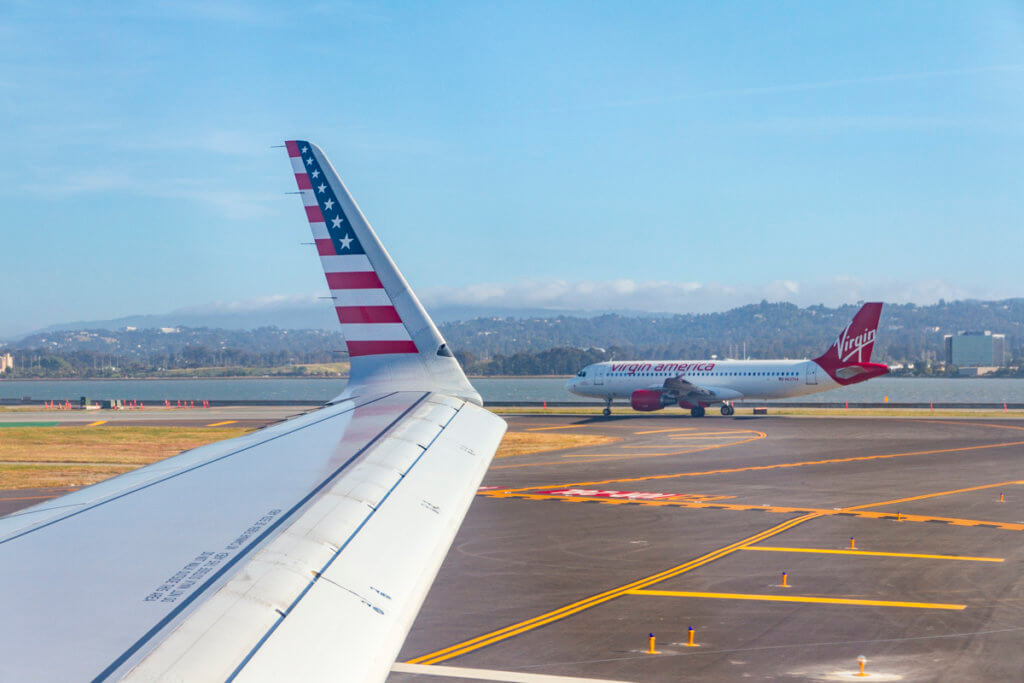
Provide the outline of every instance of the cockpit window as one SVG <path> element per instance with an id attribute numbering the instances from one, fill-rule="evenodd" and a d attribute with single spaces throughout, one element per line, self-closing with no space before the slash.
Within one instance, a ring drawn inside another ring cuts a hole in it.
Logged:
<path id="1" fill-rule="evenodd" d="M 586 377 L 586 370 L 582 370 L 577 373 L 577 377 Z"/>

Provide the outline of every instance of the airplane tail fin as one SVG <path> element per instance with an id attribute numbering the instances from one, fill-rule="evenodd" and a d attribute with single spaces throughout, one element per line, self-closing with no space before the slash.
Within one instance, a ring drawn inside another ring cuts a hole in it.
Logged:
<path id="1" fill-rule="evenodd" d="M 292 139 L 286 146 L 350 357 L 350 380 L 341 398 L 373 392 L 376 384 L 387 390 L 422 390 L 450 394 L 478 404 L 483 402 L 468 381 L 444 340 L 320 148 L 306 141 Z"/>
<path id="2" fill-rule="evenodd" d="M 885 364 L 871 363 L 870 361 L 882 307 L 882 302 L 873 302 L 864 304 L 848 325 L 824 354 L 813 360 L 840 384 L 856 383 L 888 372 L 888 368 Z"/>

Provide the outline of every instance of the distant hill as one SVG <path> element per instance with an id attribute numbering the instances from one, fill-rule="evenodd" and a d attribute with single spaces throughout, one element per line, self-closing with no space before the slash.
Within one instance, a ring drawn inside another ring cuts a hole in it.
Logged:
<path id="1" fill-rule="evenodd" d="M 612 348 L 647 357 L 706 358 L 713 354 L 736 357 L 744 353 L 753 358 L 789 357 L 794 358 L 813 357 L 824 351 L 857 311 L 858 304 L 831 308 L 820 306 L 801 308 L 792 304 L 763 302 L 720 313 L 654 316 L 625 316 L 613 314 L 586 318 L 567 317 L 480 319 L 444 324 L 443 333 L 453 349 L 464 349 L 480 357 L 539 351 L 559 347 L 592 347 Z M 1006 334 L 1010 349 L 1018 355 L 1024 336 L 1024 298 L 1001 301 L 959 301 L 926 306 L 886 304 L 883 310 L 875 353 L 881 360 L 900 361 L 942 358 L 944 335 L 963 330 L 989 330 Z"/>
<path id="2" fill-rule="evenodd" d="M 126 327 L 145 328 L 177 327 L 246 330 L 268 327 L 284 329 L 315 329 L 336 331 L 338 323 L 332 308 L 327 300 L 309 300 L 237 309 L 231 306 L 213 306 L 201 308 L 183 309 L 161 314 L 134 315 L 104 320 L 76 321 L 53 324 L 30 333 L 35 334 L 65 330 L 118 330 Z M 449 306 L 427 308 L 437 325 L 452 321 L 499 317 L 531 317 L 568 316 L 585 318 L 614 312 L 625 316 L 648 315 L 669 315 L 632 311 L 600 311 L 560 310 L 537 307 L 529 308 L 499 308 L 487 306 Z"/>
<path id="3" fill-rule="evenodd" d="M 706 358 L 710 357 L 793 358 L 813 357 L 823 352 L 859 308 L 853 304 L 834 308 L 763 302 L 720 313 L 677 315 L 612 313 L 587 317 L 558 314 L 492 316 L 440 323 L 441 332 L 470 371 L 483 374 L 535 374 L 575 372 L 583 363 L 614 357 Z M 344 361 L 345 342 L 333 320 L 328 329 L 285 329 L 269 326 L 252 329 L 190 327 L 183 323 L 142 326 L 177 318 L 148 317 L 120 319 L 118 329 L 54 330 L 39 332 L 4 346 L 14 353 L 19 374 L 34 366 L 36 374 L 58 376 L 69 374 L 142 372 L 205 366 L 242 367 Z M 1011 356 L 1024 357 L 1024 298 L 999 301 L 958 301 L 925 306 L 885 305 L 873 359 L 893 363 L 943 360 L 943 336 L 962 330 L 987 330 L 1006 334 Z"/>

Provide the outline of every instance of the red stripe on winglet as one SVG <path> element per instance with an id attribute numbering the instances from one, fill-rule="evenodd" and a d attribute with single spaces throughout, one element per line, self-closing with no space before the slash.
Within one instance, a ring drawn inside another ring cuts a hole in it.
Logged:
<path id="1" fill-rule="evenodd" d="M 352 323 L 356 324 L 371 323 L 402 323 L 401 319 L 393 306 L 340 306 L 336 307 L 339 323 Z"/>
<path id="2" fill-rule="evenodd" d="M 336 253 L 332 239 L 316 239 L 315 241 L 319 255 L 336 255 Z"/>
<path id="3" fill-rule="evenodd" d="M 311 181 L 308 175 L 304 173 L 299 174 L 295 174 L 298 187 L 301 190 L 311 190 L 312 188 Z"/>
<path id="4" fill-rule="evenodd" d="M 418 353 L 418 349 L 413 341 L 348 341 L 347 346 L 350 357 L 369 355 L 387 354 Z"/>
<path id="5" fill-rule="evenodd" d="M 309 222 L 313 223 L 318 222 L 322 223 L 324 220 L 319 206 L 306 206 L 305 208 Z"/>
<path id="6" fill-rule="evenodd" d="M 297 157 L 301 156 L 298 148 L 297 141 L 286 141 L 286 146 L 288 153 L 290 157 Z"/>
<path id="7" fill-rule="evenodd" d="M 376 273 L 372 271 L 364 271 L 362 272 L 346 272 L 326 273 L 327 282 L 330 289 L 383 289 L 382 285 Z"/>

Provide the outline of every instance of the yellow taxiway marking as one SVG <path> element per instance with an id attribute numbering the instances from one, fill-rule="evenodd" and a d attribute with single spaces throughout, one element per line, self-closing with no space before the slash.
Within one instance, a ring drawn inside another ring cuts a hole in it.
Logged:
<path id="1" fill-rule="evenodd" d="M 692 472 L 581 482 L 559 483 L 551 483 L 509 490 L 514 491 L 527 491 L 537 489 L 583 487 L 590 487 L 615 483 L 624 483 L 703 476 L 722 474 L 835 464 L 914 456 L 941 454 L 1024 445 L 1024 441 L 1000 443 L 942 449 L 832 459 L 784 463 Z M 674 453 L 646 454 L 624 457 L 650 457 L 658 455 L 675 455 L 745 443 L 765 437 L 764 433 L 758 431 L 759 437 L 727 444 L 716 444 L 696 449 Z M 874 506 L 888 503 L 893 501 L 871 505 Z M 562 462 L 550 464 L 564 464 Z"/>
<path id="2" fill-rule="evenodd" d="M 943 522 L 956 526 L 981 526 L 1016 531 L 1024 531 L 1024 524 L 1018 523 L 918 515 L 895 512 L 879 512 L 853 508 L 837 508 L 833 509 L 791 506 L 778 506 L 716 503 L 703 500 L 681 500 L 674 498 L 654 500 L 613 499 L 590 496 L 569 496 L 531 493 L 514 490 L 489 490 L 479 492 L 478 495 L 497 498 L 517 498 L 536 501 L 557 500 L 564 502 L 596 502 L 604 504 L 629 504 L 647 506 L 666 506 L 684 508 L 705 508 L 738 511 L 764 511 L 776 513 L 812 513 L 822 516 L 851 515 L 864 518 L 898 520 L 909 523 L 914 522 Z M 1019 482 L 1010 482 L 985 486 L 987 488 L 1006 485 Z M 934 495 L 948 495 L 956 492 L 942 492 Z"/>
<path id="3" fill-rule="evenodd" d="M 967 606 L 963 604 L 955 604 L 874 600 L 782 595 L 724 593 L 696 592 L 659 590 L 631 590 L 626 593 L 632 595 L 666 597 L 689 597 L 723 599 L 829 604 L 844 605 L 872 606 L 915 608 L 922 609 L 963 610 Z"/>
<path id="4" fill-rule="evenodd" d="M 563 460 L 493 466 L 489 469 L 500 469 L 530 467 L 540 467 L 562 465 L 573 463 L 597 462 L 611 457 L 615 457 L 622 460 L 682 455 L 720 448 L 741 445 L 768 437 L 766 433 L 754 430 L 748 431 L 754 435 L 749 438 L 726 442 L 693 447 L 693 448 L 655 453 L 621 453 L 599 454 L 567 454 Z M 658 476 L 618 480 L 619 481 L 635 481 L 660 478 Z M 545 485 L 512 490 L 530 490 L 538 488 L 547 488 Z M 670 478 L 687 475 L 661 475 L 665 478 Z M 591 458 L 591 460 L 572 460 L 567 458 Z M 552 488 L 562 487 L 558 484 L 552 484 Z M 568 487 L 572 485 L 564 485 Z"/>
<path id="5" fill-rule="evenodd" d="M 642 435 L 675 432 L 695 430 L 697 427 L 686 427 L 684 428 L 679 428 L 665 429 L 642 431 L 637 431 L 633 433 L 636 435 Z"/>
<path id="6" fill-rule="evenodd" d="M 897 499 L 890 500 L 882 502 L 848 508 L 850 510 L 857 510 L 894 504 L 915 501 L 934 497 L 950 495 L 981 490 L 1005 486 L 1024 484 L 1024 481 L 1016 480 L 951 490 L 925 494 Z"/>
<path id="7" fill-rule="evenodd" d="M 109 421 L 106 420 L 100 420 L 88 424 L 89 427 L 98 426 L 105 424 Z"/>
<path id="8" fill-rule="evenodd" d="M 694 570 L 713 561 L 753 545 L 803 523 L 832 514 L 838 514 L 886 504 L 889 500 L 860 506 L 803 514 L 748 538 L 720 548 L 696 559 L 661 572 L 589 597 L 535 617 L 418 657 L 408 661 L 415 664 L 435 664 L 467 653 L 559 620 L 635 591 L 640 591 L 668 579 Z M 936 603 L 906 603 L 875 601 L 847 601 L 825 598 L 806 598 L 796 601 L 813 602 L 826 602 L 834 604 L 869 604 L 912 607 L 925 605 L 933 609 L 965 609 L 964 605 L 940 605 Z M 669 501 L 647 501 L 640 504 L 703 507 L 719 507 L 715 504 L 685 503 Z M 922 495 L 915 498 L 949 495 L 963 491 L 1005 485 L 1004 483 Z M 581 485 L 550 485 L 526 489 L 577 487 Z M 794 600 L 786 596 L 764 596 L 755 599 Z M 1002 528 L 1018 528 L 1024 531 L 1024 525 L 1001 524 Z M 548 497 L 526 494 L 520 496 L 527 499 L 542 499 Z M 750 509 L 756 506 L 721 506 L 731 508 Z M 495 494 L 505 496 L 512 494 L 514 489 Z M 668 475 L 663 477 L 648 477 L 635 479 L 667 478 L 680 475 Z M 860 512 L 866 516 L 880 513 Z M 888 514 L 891 519 L 897 514 Z"/>
<path id="9" fill-rule="evenodd" d="M 212 427 L 223 426 L 236 423 L 238 420 L 229 420 L 225 421 L 213 423 L 206 425 L 208 427 Z"/>
<path id="10" fill-rule="evenodd" d="M 738 550 L 743 547 L 780 533 L 820 515 L 810 514 L 791 519 L 748 538 L 725 546 L 693 560 L 658 573 L 589 597 L 535 617 L 416 658 L 408 661 L 414 664 L 433 664 L 453 658 L 559 620 L 617 598 L 633 590 L 638 590 L 690 571 Z"/>
<path id="11" fill-rule="evenodd" d="M 872 556 L 931 559 L 989 562 L 1004 562 L 1004 558 L 980 557 L 948 555 L 889 552 L 830 549 L 783 547 L 759 546 L 744 547 L 743 550 L 795 553 L 804 553 Z"/>

